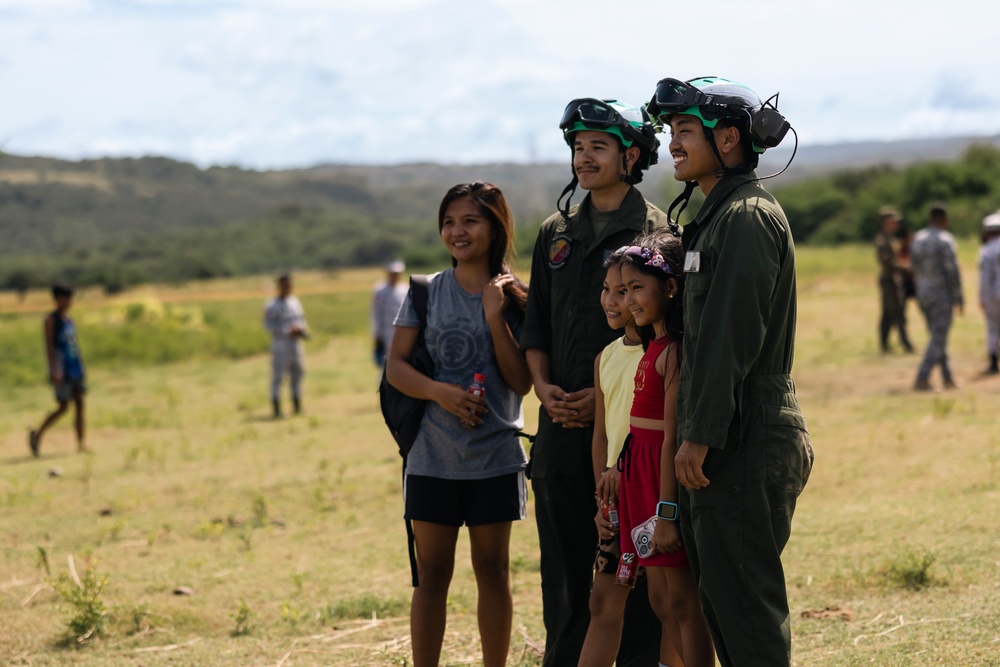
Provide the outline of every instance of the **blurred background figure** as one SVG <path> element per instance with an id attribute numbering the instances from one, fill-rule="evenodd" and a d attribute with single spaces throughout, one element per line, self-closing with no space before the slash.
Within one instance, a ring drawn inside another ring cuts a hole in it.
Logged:
<path id="1" fill-rule="evenodd" d="M 386 265 L 387 279 L 375 286 L 372 300 L 371 319 L 372 334 L 374 341 L 374 357 L 376 365 L 380 367 L 384 365 L 387 352 L 391 343 L 394 328 L 393 323 L 408 290 L 408 285 L 400 280 L 402 274 L 405 269 L 405 263 L 400 260 L 395 260 Z"/>
<path id="2" fill-rule="evenodd" d="M 1000 211 L 984 217 L 982 230 L 983 246 L 980 251 L 979 260 L 980 282 L 980 305 L 983 310 L 987 329 L 987 348 L 989 359 L 989 366 L 983 371 L 983 375 L 995 375 L 1000 374 L 998 366 L 998 353 L 1000 353 Z"/>
<path id="3" fill-rule="evenodd" d="M 38 457 L 43 434 L 67 410 L 70 399 L 75 403 L 75 428 L 79 452 L 86 452 L 85 437 L 84 396 L 86 392 L 85 373 L 74 323 L 67 315 L 73 300 L 73 288 L 63 285 L 54 285 L 51 292 L 56 305 L 55 310 L 47 316 L 44 322 L 44 335 L 50 380 L 55 392 L 57 408 L 47 416 L 39 428 L 29 433 L 29 447 L 33 456 Z"/>
<path id="4" fill-rule="evenodd" d="M 308 337 L 308 329 L 303 308 L 297 297 L 292 294 L 292 276 L 286 273 L 279 276 L 276 280 L 278 295 L 266 303 L 264 313 L 264 326 L 272 337 L 271 353 L 272 357 L 271 397 L 274 417 L 281 418 L 280 390 L 285 373 L 289 373 L 294 414 L 299 414 L 301 410 L 301 382 L 304 372 L 304 358 L 302 341 Z"/>
<path id="5" fill-rule="evenodd" d="M 908 264 L 909 254 L 909 243 L 900 241 L 897 236 L 901 228 L 901 217 L 898 211 L 890 206 L 883 206 L 879 211 L 881 227 L 875 238 L 876 254 L 880 269 L 879 276 L 879 285 L 882 308 L 879 331 L 881 353 L 890 352 L 889 335 L 893 328 L 898 329 L 901 344 L 907 353 L 913 352 L 913 348 L 909 340 L 906 329 L 905 300 L 905 284 L 910 276 Z"/>
<path id="6" fill-rule="evenodd" d="M 957 259 L 957 245 L 953 236 L 948 230 L 949 220 L 944 204 L 936 204 L 931 208 L 928 226 L 918 232 L 914 238 L 911 261 L 918 301 L 925 316 L 930 334 L 930 339 L 913 389 L 920 391 L 930 391 L 929 376 L 934 367 L 940 365 L 944 387 L 950 389 L 957 386 L 952 375 L 947 356 L 947 337 L 951 326 L 954 308 L 962 312 L 964 303 Z"/>

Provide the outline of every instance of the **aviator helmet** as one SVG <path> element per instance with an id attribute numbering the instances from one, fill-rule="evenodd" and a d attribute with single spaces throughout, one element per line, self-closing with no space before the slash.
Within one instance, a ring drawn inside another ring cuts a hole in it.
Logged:
<path id="1" fill-rule="evenodd" d="M 575 132 L 586 130 L 605 132 L 616 136 L 625 148 L 636 146 L 640 149 L 640 156 L 630 175 L 638 183 L 642 177 L 640 172 L 657 163 L 659 142 L 656 136 L 656 130 L 649 115 L 645 110 L 614 100 L 600 100 L 592 98 L 580 98 L 571 101 L 565 109 L 559 127 L 563 130 L 565 142 L 572 148 Z"/>
<path id="2" fill-rule="evenodd" d="M 658 121 L 667 122 L 671 116 L 679 114 L 693 115 L 700 120 L 717 156 L 718 152 L 711 130 L 720 124 L 737 127 L 751 149 L 743 172 L 756 166 L 759 154 L 778 145 L 791 127 L 772 102 L 777 100 L 777 95 L 762 103 L 756 93 L 747 86 L 730 80 L 717 77 L 699 77 L 688 81 L 666 78 L 659 81 L 653 96 L 647 106 L 648 113 Z"/>
<path id="3" fill-rule="evenodd" d="M 759 155 L 767 149 L 779 145 L 791 126 L 776 108 L 777 93 L 763 103 L 754 91 L 745 85 L 721 77 L 705 76 L 683 81 L 671 78 L 661 79 L 645 108 L 656 123 L 667 124 L 671 116 L 681 114 L 692 115 L 700 120 L 706 138 L 721 167 L 722 174 L 748 173 L 758 165 Z M 721 156 L 713 131 L 721 122 L 721 127 L 737 127 L 744 149 L 744 162 L 736 167 L 727 166 Z M 696 183 L 690 181 L 668 209 L 668 219 L 675 223 L 688 203 Z M 672 211 L 679 206 L 677 218 L 672 218 Z M 787 163 L 784 169 L 766 178 L 780 174 L 788 167 Z"/>
<path id="4" fill-rule="evenodd" d="M 565 108 L 559 126 L 563 132 L 566 143 L 572 150 L 575 133 L 579 131 L 598 131 L 614 135 L 625 149 L 635 146 L 639 149 L 639 157 L 629 172 L 622 176 L 622 181 L 632 185 L 642 181 L 642 172 L 658 162 L 659 141 L 656 136 L 656 129 L 647 111 L 616 100 L 601 100 L 593 98 L 579 98 L 571 101 Z M 565 207 L 560 209 L 567 218 L 569 214 L 569 202 L 578 182 L 574 169 L 572 180 L 559 197 L 556 204 L 569 194 Z M 627 170 L 627 158 L 623 155 L 623 168 Z"/>

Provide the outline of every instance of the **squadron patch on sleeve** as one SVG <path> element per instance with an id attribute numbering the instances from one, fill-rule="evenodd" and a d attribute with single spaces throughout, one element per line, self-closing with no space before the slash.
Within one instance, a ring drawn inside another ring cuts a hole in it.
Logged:
<path id="1" fill-rule="evenodd" d="M 550 268 L 555 269 L 561 268 L 568 260 L 571 254 L 572 248 L 572 240 L 567 236 L 561 235 L 554 238 L 550 244 L 549 251 L 549 258 L 548 260 Z"/>

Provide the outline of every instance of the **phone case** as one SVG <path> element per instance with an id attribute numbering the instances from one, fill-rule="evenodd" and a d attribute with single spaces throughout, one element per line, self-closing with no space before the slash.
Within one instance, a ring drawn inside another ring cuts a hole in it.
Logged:
<path id="1" fill-rule="evenodd" d="M 640 558 L 647 558 L 651 556 L 655 545 L 653 539 L 653 535 L 657 519 L 655 514 L 643 523 L 633 528 L 631 535 L 637 553 Z"/>

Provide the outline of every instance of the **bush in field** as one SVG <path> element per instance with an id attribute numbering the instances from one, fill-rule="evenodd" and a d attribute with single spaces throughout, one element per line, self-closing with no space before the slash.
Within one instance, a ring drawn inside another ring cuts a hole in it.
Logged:
<path id="1" fill-rule="evenodd" d="M 69 605 L 71 615 L 67 621 L 67 628 L 73 641 L 83 643 L 92 638 L 102 636 L 105 630 L 107 619 L 107 611 L 101 596 L 108 579 L 107 575 L 99 575 L 93 563 L 88 565 L 81 576 L 71 576 L 64 574 L 50 582 L 61 599 Z"/>
<path id="2" fill-rule="evenodd" d="M 216 308 L 165 306 L 154 300 L 147 299 L 112 308 L 74 311 L 84 361 L 87 366 L 117 366 L 135 364 L 162 364 L 194 358 L 220 358 L 237 359 L 267 351 L 268 336 L 261 326 L 256 307 L 246 316 Z M 0 358 L 0 385 L 22 386 L 45 381 L 46 365 L 42 332 L 42 316 L 0 316 L 0 348 L 4 351 Z"/>

